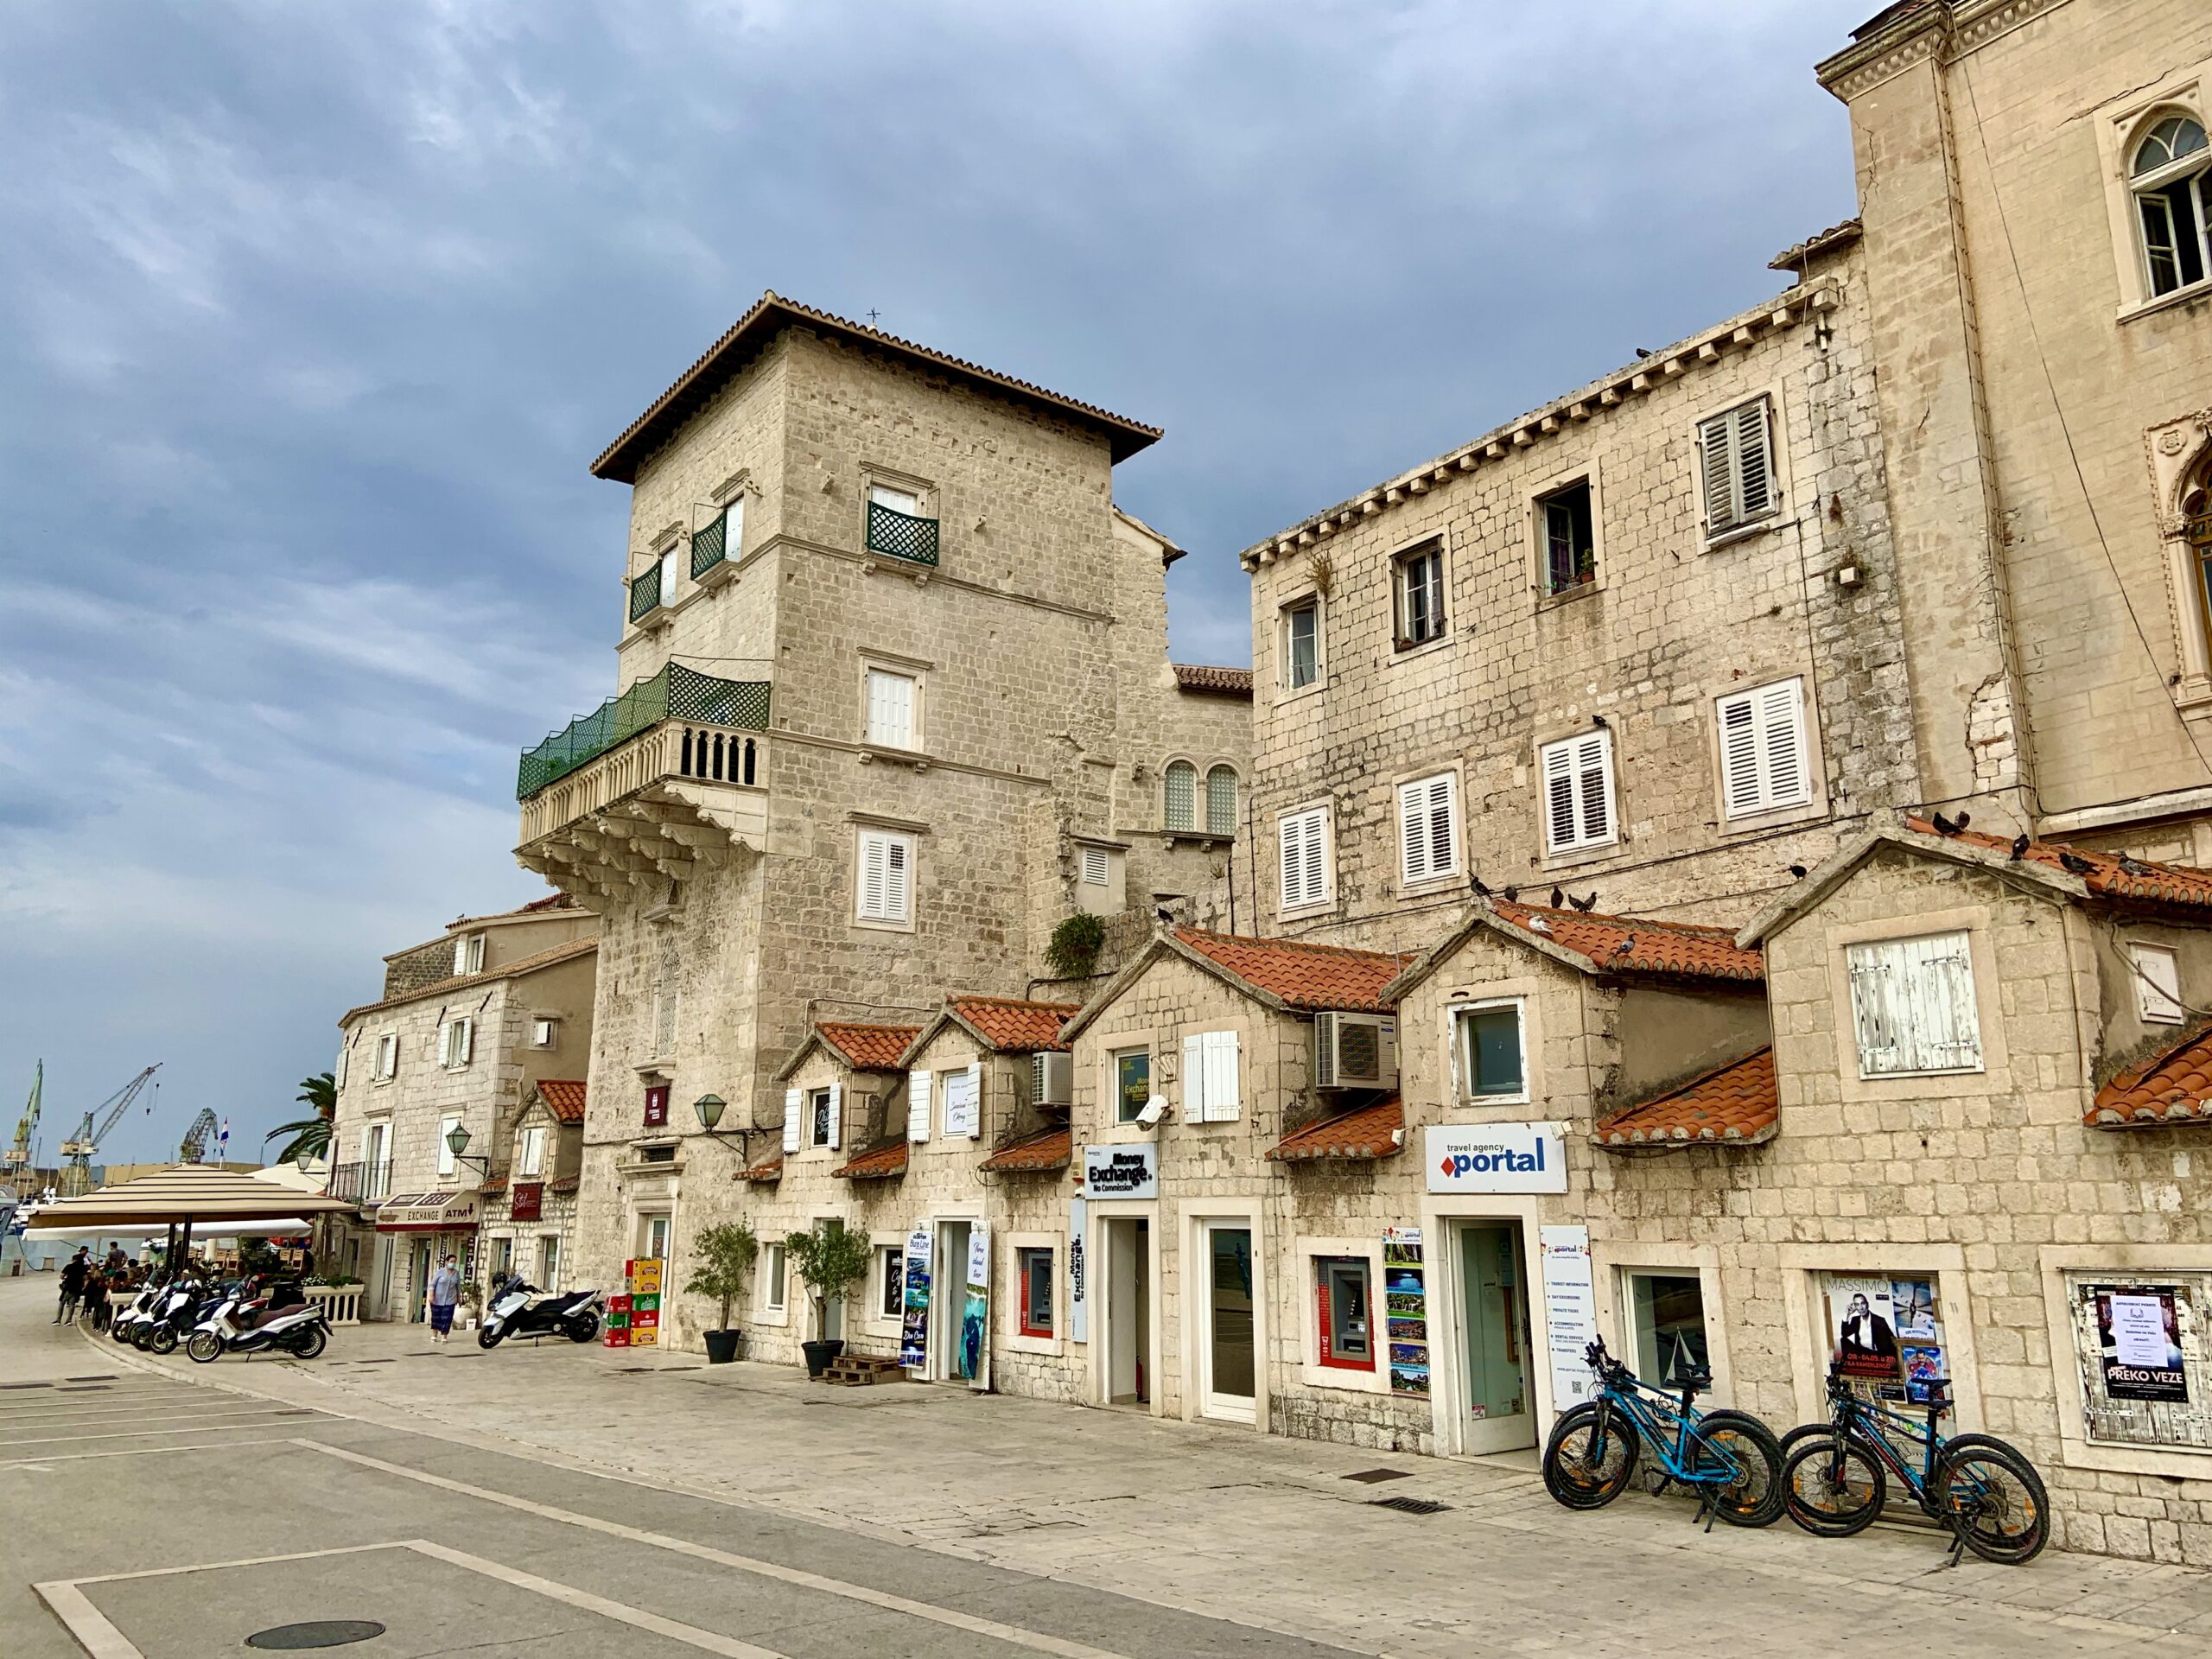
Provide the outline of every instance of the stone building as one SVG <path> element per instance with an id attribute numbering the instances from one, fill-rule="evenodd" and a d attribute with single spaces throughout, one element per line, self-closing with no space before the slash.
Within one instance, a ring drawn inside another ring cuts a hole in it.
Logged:
<path id="1" fill-rule="evenodd" d="M 605 917 L 579 1206 L 589 1273 L 607 1279 L 626 1257 L 683 1249 L 696 1229 L 744 1207 L 753 1154 L 702 1139 L 694 1103 L 709 1094 L 729 1102 L 732 1128 L 776 1128 L 785 1109 L 779 1065 L 823 1021 L 892 1023 L 955 992 L 1020 997 L 1042 972 L 1053 930 L 1073 914 L 1191 908 L 1224 881 L 1249 760 L 1249 689 L 1234 670 L 1192 679 L 1167 660 L 1164 570 L 1179 550 L 1113 506 L 1111 468 L 1160 435 L 1141 423 L 769 295 L 748 312 L 600 457 L 594 472 L 633 492 L 617 697 L 523 757 L 521 859 Z M 690 1339 L 680 1302 L 664 1339 Z"/>
<path id="2" fill-rule="evenodd" d="M 438 938 L 386 957 L 385 995 L 342 1016 L 329 1192 L 357 1201 L 356 1222 L 338 1230 L 321 1255 L 323 1267 L 361 1278 L 367 1316 L 417 1319 L 432 1261 L 448 1251 L 461 1257 L 466 1280 L 481 1280 L 476 1247 L 484 1182 L 507 1174 L 515 1126 L 544 1080 L 583 1070 L 591 1046 L 598 916 L 559 893 L 509 912 L 455 919 Z M 472 1142 L 456 1155 L 446 1138 L 457 1125 Z"/>
<path id="3" fill-rule="evenodd" d="M 527 1086 L 506 1136 L 504 1155 L 493 1159 L 494 1173 L 484 1182 L 479 1228 L 480 1274 L 486 1287 L 496 1278 L 518 1275 L 549 1294 L 567 1288 L 565 1269 L 575 1243 L 575 1214 L 588 1088 L 581 1079 L 541 1078 Z"/>

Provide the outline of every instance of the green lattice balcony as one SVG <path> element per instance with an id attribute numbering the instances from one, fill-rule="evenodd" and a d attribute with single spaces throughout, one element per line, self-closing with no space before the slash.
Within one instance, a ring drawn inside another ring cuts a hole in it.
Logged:
<path id="1" fill-rule="evenodd" d="M 521 755 L 517 798 L 526 802 L 556 781 L 572 773 L 636 735 L 665 721 L 686 721 L 709 727 L 767 731 L 771 687 L 766 682 L 741 682 L 714 677 L 671 663 L 649 679 L 639 682 Z"/>
<path id="2" fill-rule="evenodd" d="M 662 565 L 658 560 L 629 583 L 628 617 L 632 623 L 639 620 L 662 605 Z"/>
<path id="3" fill-rule="evenodd" d="M 906 514 L 876 502 L 868 502 L 866 543 L 868 550 L 912 563 L 933 566 L 938 563 L 938 520 Z"/>
<path id="4" fill-rule="evenodd" d="M 690 567 L 691 577 L 697 582 L 728 557 L 728 516 L 726 512 L 715 518 L 711 524 L 698 531 L 691 539 Z"/>

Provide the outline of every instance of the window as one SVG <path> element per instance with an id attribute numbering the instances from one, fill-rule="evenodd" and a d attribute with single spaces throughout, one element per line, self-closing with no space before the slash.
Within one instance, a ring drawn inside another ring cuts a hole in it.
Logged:
<path id="1" fill-rule="evenodd" d="M 1324 806 L 1283 815 L 1278 822 L 1281 899 L 1281 908 L 1286 911 L 1324 904 L 1329 901 L 1331 887 L 1328 851 L 1328 810 Z"/>
<path id="2" fill-rule="evenodd" d="M 1458 873 L 1456 775 L 1448 772 L 1400 785 L 1397 795 L 1402 880 L 1408 885 L 1420 884 Z"/>
<path id="3" fill-rule="evenodd" d="M 1771 515 L 1776 506 L 1767 401 L 1760 398 L 1700 423 L 1699 434 L 1708 539 L 1715 539 Z"/>
<path id="4" fill-rule="evenodd" d="M 915 493 L 883 484 L 871 484 L 869 498 L 873 504 L 910 517 L 924 517 L 922 499 Z"/>
<path id="5" fill-rule="evenodd" d="M 491 1266 L 494 1277 L 512 1276 L 514 1259 L 514 1240 L 510 1236 L 497 1236 L 492 1241 Z"/>
<path id="6" fill-rule="evenodd" d="M 2137 148 L 2130 165 L 2130 179 L 2142 241 L 2149 295 L 2154 298 L 2202 282 L 2212 264 L 2207 234 L 2212 234 L 2212 214 L 2208 214 L 2208 163 L 2212 163 L 2204 127 L 2190 117 L 2175 115 L 2158 121 Z"/>
<path id="7" fill-rule="evenodd" d="M 1315 1257 L 1314 1262 L 1318 1304 L 1320 1363 L 1333 1368 L 1373 1371 L 1376 1363 L 1370 1314 L 1370 1270 L 1368 1260 L 1359 1257 Z"/>
<path id="8" fill-rule="evenodd" d="M 1313 685 L 1319 680 L 1320 662 L 1319 609 L 1318 599 L 1307 599 L 1287 607 L 1282 613 L 1282 640 L 1283 682 L 1288 690 L 1296 690 Z"/>
<path id="9" fill-rule="evenodd" d="M 539 1239 L 540 1275 L 537 1285 L 542 1291 L 551 1293 L 559 1290 L 560 1242 L 556 1235 L 541 1235 Z"/>
<path id="10" fill-rule="evenodd" d="M 1585 480 L 1541 499 L 1538 504 L 1544 556 L 1544 590 L 1549 596 L 1571 592 L 1591 585 L 1595 576 L 1594 520 L 1591 485 Z"/>
<path id="11" fill-rule="evenodd" d="M 665 1213 L 652 1215 L 645 1218 L 643 1228 L 644 1241 L 641 1254 L 644 1258 L 665 1261 L 668 1255 L 671 1230 L 671 1217 Z"/>
<path id="12" fill-rule="evenodd" d="M 376 1041 L 373 1081 L 387 1081 L 396 1076 L 398 1040 L 396 1033 L 385 1033 L 378 1035 Z"/>
<path id="13" fill-rule="evenodd" d="M 948 1137 L 959 1136 L 979 1140 L 982 1135 L 981 1101 L 982 1069 L 979 1063 L 944 1073 L 942 1090 L 943 1133 Z"/>
<path id="14" fill-rule="evenodd" d="M 2086 1439 L 2094 1444 L 2212 1450 L 2212 1421 L 2200 1408 L 2212 1394 L 2212 1347 L 2205 1335 L 2212 1326 L 2212 1274 L 2189 1270 L 2110 1273 L 2083 1270 L 2065 1274 L 2076 1358 L 2083 1383 Z"/>
<path id="15" fill-rule="evenodd" d="M 915 749 L 915 714 L 918 686 L 912 676 L 871 669 L 866 674 L 867 720 L 866 733 L 868 742 L 902 749 Z"/>
<path id="16" fill-rule="evenodd" d="M 2128 947 L 2139 1016 L 2147 1023 L 2179 1024 L 2184 1021 L 2186 1011 L 2180 999 L 2177 960 L 2172 949 L 2139 944 Z"/>
<path id="17" fill-rule="evenodd" d="M 786 1306 L 785 1246 L 780 1242 L 766 1242 L 761 1246 L 760 1280 L 764 1310 L 772 1313 L 784 1313 Z"/>
<path id="18" fill-rule="evenodd" d="M 693 536 L 690 546 L 690 572 L 696 582 L 724 561 L 736 561 L 742 554 L 744 493 L 742 490 L 704 527 Z"/>
<path id="19" fill-rule="evenodd" d="M 1522 1099 L 1528 1096 L 1522 1004 L 1515 1001 L 1463 1007 L 1454 1011 L 1458 1069 L 1465 1095 L 1477 1101 L 1487 1098 Z"/>
<path id="20" fill-rule="evenodd" d="M 1084 885 L 1103 887 L 1110 885 L 1111 862 L 1110 850 L 1106 848 L 1085 845 L 1081 849 L 1081 880 Z"/>
<path id="21" fill-rule="evenodd" d="M 1206 774 L 1206 830 L 1211 836 L 1229 836 L 1236 834 L 1238 815 L 1237 776 L 1233 768 L 1224 764 L 1212 766 Z"/>
<path id="22" fill-rule="evenodd" d="M 1809 804 L 1813 798 L 1812 780 L 1807 755 L 1802 679 L 1795 678 L 1719 699 L 1718 708 L 1724 812 L 1730 819 Z"/>
<path id="23" fill-rule="evenodd" d="M 486 936 L 480 932 L 461 937 L 456 939 L 453 972 L 456 976 L 467 976 L 480 973 L 484 969 Z"/>
<path id="24" fill-rule="evenodd" d="M 1545 832 L 1548 851 L 1556 854 L 1602 847 L 1617 842 L 1611 735 L 1608 730 L 1599 730 L 1543 746 L 1540 755 L 1545 798 Z"/>
<path id="25" fill-rule="evenodd" d="M 532 1019 L 531 1025 L 530 1046 L 539 1049 L 550 1049 L 556 1046 L 557 1039 L 558 1020 L 553 1018 L 539 1017 Z"/>
<path id="26" fill-rule="evenodd" d="M 390 1128 L 388 1123 L 378 1122 L 365 1127 L 362 1138 L 363 1195 L 371 1201 L 380 1201 L 389 1194 L 390 1170 Z"/>
<path id="27" fill-rule="evenodd" d="M 1193 832 L 1197 830 L 1196 804 L 1197 769 L 1189 761 L 1177 760 L 1169 764 L 1164 772 L 1164 823 L 1167 830 Z"/>
<path id="28" fill-rule="evenodd" d="M 1118 1124 L 1134 1122 L 1152 1096 L 1149 1050 L 1139 1049 L 1116 1052 L 1110 1057 L 1115 1084 L 1116 1121 Z"/>
<path id="29" fill-rule="evenodd" d="M 532 1125 L 519 1129 L 516 1136 L 514 1160 L 516 1178 L 526 1179 L 539 1178 L 543 1170 L 544 1129 L 542 1125 Z"/>
<path id="30" fill-rule="evenodd" d="M 435 1153 L 437 1174 L 442 1179 L 455 1175 L 458 1166 L 457 1157 L 448 1142 L 448 1135 L 463 1122 L 461 1115 L 454 1114 L 442 1117 L 438 1127 Z"/>
<path id="31" fill-rule="evenodd" d="M 810 1147 L 834 1147 L 838 1144 L 839 1090 L 835 1085 L 809 1090 L 806 1102 L 807 1145 Z"/>
<path id="32" fill-rule="evenodd" d="M 1632 1347 L 1630 1363 L 1639 1377 L 1657 1386 L 1673 1389 L 1692 1374 L 1709 1372 L 1710 1367 L 1700 1278 L 1694 1273 L 1630 1272 L 1625 1275 Z"/>
<path id="33" fill-rule="evenodd" d="M 1861 1077 L 1981 1070 L 1983 1063 L 1967 933 L 1956 931 L 1923 938 L 1849 945 L 1847 951 Z"/>
<path id="34" fill-rule="evenodd" d="M 462 1069 L 469 1064 L 473 1052 L 473 1020 L 467 1017 L 457 1017 L 443 1023 L 440 1029 L 438 1057 L 441 1066 L 448 1070 Z"/>
<path id="35" fill-rule="evenodd" d="M 879 1246 L 876 1253 L 878 1267 L 878 1291 L 877 1311 L 879 1317 L 885 1319 L 902 1319 L 904 1315 L 904 1262 L 902 1247 L 893 1246 Z"/>
<path id="36" fill-rule="evenodd" d="M 1045 1248 L 1021 1248 L 1016 1253 L 1020 1291 L 1019 1332 L 1024 1337 L 1047 1338 L 1053 1336 L 1053 1251 Z"/>
<path id="37" fill-rule="evenodd" d="M 905 925 L 912 920 L 912 878 L 915 839 L 910 835 L 863 828 L 859 836 L 860 872 L 857 917 L 862 921 Z"/>
<path id="38" fill-rule="evenodd" d="M 1239 1034 L 1230 1030 L 1190 1033 L 1183 1039 L 1182 1084 L 1185 1122 L 1236 1121 L 1239 1115 Z"/>
<path id="39" fill-rule="evenodd" d="M 350 1048 L 353 1039 L 353 1034 L 349 1033 L 339 1050 L 334 1071 L 334 1087 L 342 1090 L 346 1085 Z"/>
<path id="40" fill-rule="evenodd" d="M 1440 639 L 1445 631 L 1443 550 L 1440 545 L 1433 544 L 1399 556 L 1394 563 L 1397 648 L 1404 650 Z"/>

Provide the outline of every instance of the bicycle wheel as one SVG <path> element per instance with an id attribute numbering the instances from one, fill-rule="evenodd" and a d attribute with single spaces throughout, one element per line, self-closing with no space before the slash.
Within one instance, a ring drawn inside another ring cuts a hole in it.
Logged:
<path id="1" fill-rule="evenodd" d="M 1634 1426 L 1617 1409 L 1601 1413 L 1596 1404 L 1583 1404 L 1560 1417 L 1548 1442 L 1541 1465 L 1546 1491 L 1560 1504 L 1572 1510 L 1594 1510 L 1611 1502 L 1626 1488 L 1633 1473 L 1641 1446 Z"/>
<path id="2" fill-rule="evenodd" d="M 1758 1528 L 1770 1524 L 1781 1516 L 1787 1498 L 1779 1444 L 1765 1424 L 1746 1414 L 1724 1410 L 1707 1414 L 1699 1421 L 1693 1436 L 1692 1475 L 1724 1467 L 1732 1471 L 1726 1479 L 1698 1483 L 1712 1494 L 1712 1508 L 1718 1518 L 1736 1527 Z"/>
<path id="3" fill-rule="evenodd" d="M 1788 1514 L 1797 1525 L 1818 1536 L 1840 1537 L 1858 1534 L 1879 1516 L 1885 1499 L 1886 1478 L 1879 1459 L 1853 1437 L 1837 1437 L 1833 1429 L 1824 1429 L 1820 1437 L 1801 1436 L 1785 1457 L 1783 1482 Z"/>
<path id="4" fill-rule="evenodd" d="M 1933 1484 L 1936 1513 L 1978 1556 L 1997 1564 L 2022 1565 L 2041 1552 L 2050 1537 L 2050 1504 L 2041 1478 L 2024 1454 L 1991 1437 L 1974 1436 L 1949 1442 Z"/>

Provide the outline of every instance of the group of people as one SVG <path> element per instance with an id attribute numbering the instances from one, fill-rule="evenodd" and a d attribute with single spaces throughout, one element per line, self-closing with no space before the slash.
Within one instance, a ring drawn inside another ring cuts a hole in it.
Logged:
<path id="1" fill-rule="evenodd" d="M 54 1324 L 69 1323 L 81 1315 L 91 1322 L 95 1330 L 105 1331 L 111 1317 L 115 1300 L 136 1292 L 145 1284 L 150 1268 L 136 1258 L 126 1258 L 120 1246 L 111 1247 L 105 1258 L 94 1260 L 88 1247 L 80 1247 L 60 1274 L 60 1301 Z"/>

